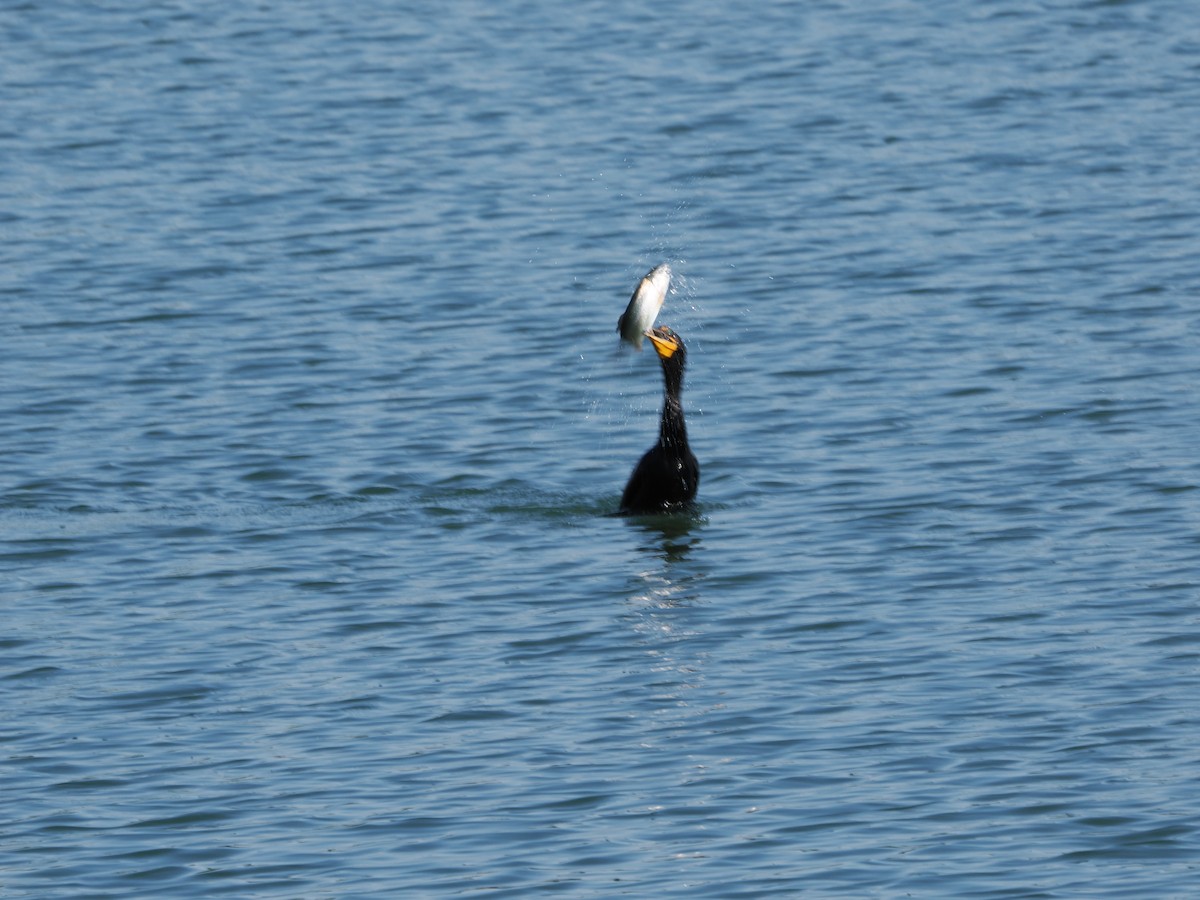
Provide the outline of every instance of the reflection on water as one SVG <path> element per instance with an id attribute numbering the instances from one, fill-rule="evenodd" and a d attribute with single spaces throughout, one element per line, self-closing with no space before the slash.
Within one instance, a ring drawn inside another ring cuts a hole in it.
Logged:
<path id="1" fill-rule="evenodd" d="M 703 536 L 704 520 L 695 516 L 672 515 L 631 518 L 625 521 L 636 538 L 631 555 L 631 583 L 625 618 L 640 654 L 639 663 L 632 668 L 647 689 L 639 709 L 648 737 L 642 738 L 646 751 L 660 750 L 670 767 L 682 767 L 679 778 L 692 777 L 695 761 L 680 761 L 674 753 L 678 742 L 721 701 L 706 687 L 712 660 L 712 645 L 719 637 L 712 627 L 711 611 L 701 600 L 705 577 Z M 664 799 L 657 791 L 646 798 L 659 805 Z"/>
<path id="2" fill-rule="evenodd" d="M 642 532 L 645 538 L 639 545 L 640 550 L 659 553 L 665 562 L 672 563 L 686 559 L 692 548 L 700 545 L 701 541 L 699 535 L 692 537 L 693 532 L 702 528 L 704 523 L 702 519 L 693 515 L 664 515 L 627 518 L 630 526 Z"/>
<path id="3" fill-rule="evenodd" d="M 698 599 L 698 586 L 704 576 L 691 565 L 693 552 L 702 546 L 703 540 L 700 532 L 704 525 L 703 519 L 692 515 L 665 515 L 627 518 L 628 526 L 640 533 L 637 549 L 639 562 L 644 565 L 647 559 L 657 561 L 658 565 L 638 572 L 639 583 L 630 599 L 636 603 L 645 603 L 661 607 L 675 606 Z"/>

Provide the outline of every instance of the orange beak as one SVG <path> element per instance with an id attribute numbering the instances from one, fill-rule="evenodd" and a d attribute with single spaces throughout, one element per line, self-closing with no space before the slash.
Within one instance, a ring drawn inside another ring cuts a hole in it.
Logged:
<path id="1" fill-rule="evenodd" d="M 680 346 L 675 340 L 658 334 L 652 331 L 647 331 L 643 334 L 651 340 L 659 356 L 664 359 L 668 359 L 673 356 Z"/>

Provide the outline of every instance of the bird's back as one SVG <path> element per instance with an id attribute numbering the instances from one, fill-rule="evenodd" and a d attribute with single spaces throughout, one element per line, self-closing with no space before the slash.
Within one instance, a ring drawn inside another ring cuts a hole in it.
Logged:
<path id="1" fill-rule="evenodd" d="M 699 482 L 699 467 L 695 456 L 688 450 L 681 454 L 669 452 L 659 443 L 646 452 L 635 467 L 622 495 L 620 510 L 624 513 L 640 514 L 670 512 L 685 509 L 695 497 Z"/>

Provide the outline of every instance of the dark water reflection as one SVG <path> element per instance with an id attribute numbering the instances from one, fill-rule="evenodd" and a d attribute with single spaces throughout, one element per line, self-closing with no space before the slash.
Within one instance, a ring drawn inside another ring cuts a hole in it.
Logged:
<path id="1" fill-rule="evenodd" d="M 692 549 L 701 545 L 701 535 L 705 522 L 699 514 L 677 514 L 654 516 L 624 517 L 631 529 L 643 535 L 644 542 L 639 545 L 639 549 L 648 551 L 655 550 L 659 551 L 664 561 L 670 563 L 685 559 Z"/>

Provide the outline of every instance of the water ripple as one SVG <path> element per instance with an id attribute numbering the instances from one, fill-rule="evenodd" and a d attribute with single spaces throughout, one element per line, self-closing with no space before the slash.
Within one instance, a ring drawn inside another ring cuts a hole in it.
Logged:
<path id="1" fill-rule="evenodd" d="M 1200 681 L 1195 380 L 1196 70 L 1187 3 L 880 5 L 868 18 L 841 3 L 742 11 L 697 0 L 665 17 L 631 6 L 526 6 L 516 17 L 445 7 L 365 18 L 302 2 L 281 19 L 267 8 L 13 8 L 5 20 L 0 231 L 0 439 L 0 556 L 6 568 L 1 863 L 12 896 L 408 895 L 861 896 L 1087 897 L 1190 896 L 1198 847 L 1194 700 Z M 616 350 L 614 320 L 638 275 L 666 259 L 678 274 L 662 318 L 687 337 L 689 431 L 705 472 L 697 515 L 627 520 L 612 516 L 630 466 L 656 434 L 661 385 L 654 356 Z"/>

